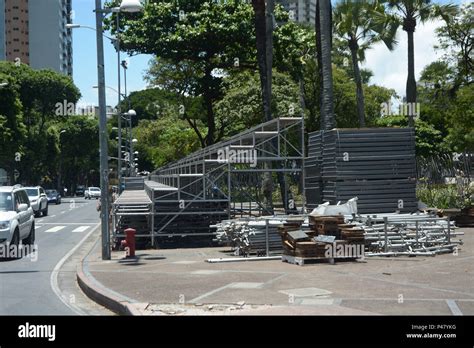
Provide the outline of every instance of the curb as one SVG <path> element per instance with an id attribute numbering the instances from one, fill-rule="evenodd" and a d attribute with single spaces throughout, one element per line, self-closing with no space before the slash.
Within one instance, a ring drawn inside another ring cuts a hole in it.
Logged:
<path id="1" fill-rule="evenodd" d="M 76 278 L 79 286 L 86 296 L 95 302 L 119 315 L 132 316 L 141 315 L 140 311 L 129 300 L 124 297 L 122 297 L 118 294 L 114 293 L 99 282 L 88 272 L 86 265 L 88 257 L 97 244 L 97 241 L 88 253 L 77 266 L 76 271 Z"/>

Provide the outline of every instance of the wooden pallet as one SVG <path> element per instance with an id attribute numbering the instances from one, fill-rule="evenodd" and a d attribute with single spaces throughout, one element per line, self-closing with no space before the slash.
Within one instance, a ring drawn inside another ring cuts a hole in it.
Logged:
<path id="1" fill-rule="evenodd" d="M 316 257 L 304 257 L 292 256 L 283 254 L 282 257 L 282 262 L 287 262 L 291 264 L 296 264 L 300 266 L 302 266 L 306 263 L 311 261 L 320 260 L 326 261 L 330 263 L 330 264 L 334 264 L 335 263 L 335 259 L 334 258 Z"/>
<path id="2" fill-rule="evenodd" d="M 304 266 L 306 262 L 307 263 L 314 263 L 320 261 L 325 261 L 330 263 L 331 264 L 335 264 L 335 261 L 344 259 L 345 260 L 355 260 L 359 258 L 353 257 L 339 257 L 335 258 L 317 257 L 302 257 L 287 255 L 284 254 L 280 257 L 282 257 L 282 262 L 286 262 L 292 264 L 296 264 L 300 266 Z"/>

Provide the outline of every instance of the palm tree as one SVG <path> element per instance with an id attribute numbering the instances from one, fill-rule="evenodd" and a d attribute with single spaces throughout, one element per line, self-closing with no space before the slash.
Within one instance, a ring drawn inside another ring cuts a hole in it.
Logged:
<path id="1" fill-rule="evenodd" d="M 266 9 L 265 0 L 251 0 L 255 15 L 254 20 L 256 35 L 257 59 L 261 85 L 263 106 L 266 121 L 272 120 L 271 109 L 271 91 L 269 87 L 271 88 L 271 81 L 268 80 L 268 69 L 267 62 L 271 61 L 268 56 L 272 52 L 267 52 L 268 45 L 267 44 L 267 32 Z"/>
<path id="2" fill-rule="evenodd" d="M 453 8 L 453 4 L 443 5 L 435 5 L 429 0 L 388 0 L 388 6 L 398 18 L 402 24 L 403 30 L 407 32 L 408 40 L 408 74 L 406 88 L 406 102 L 412 105 L 417 102 L 417 95 L 414 64 L 414 34 L 416 27 L 418 21 L 422 23 L 440 16 L 440 13 L 450 13 Z M 414 124 L 413 115 L 409 115 L 409 126 L 413 128 Z"/>
<path id="3" fill-rule="evenodd" d="M 333 102 L 334 98 L 333 91 L 332 68 L 331 49 L 332 51 L 332 19 L 331 0 L 318 0 L 319 21 L 315 21 L 317 26 L 316 30 L 318 34 L 317 40 L 320 44 L 320 48 L 318 48 L 318 61 L 320 62 L 321 76 L 321 120 L 322 130 L 329 130 L 335 127 L 334 107 Z"/>
<path id="4" fill-rule="evenodd" d="M 371 47 L 376 42 L 383 41 L 389 50 L 392 50 L 396 42 L 395 37 L 398 26 L 398 22 L 391 16 L 386 13 L 384 7 L 377 1 L 373 1 L 369 2 L 353 0 L 345 0 L 338 3 L 335 8 L 333 13 L 335 25 L 335 31 L 343 40 L 347 41 L 351 54 L 354 76 L 356 84 L 357 106 L 357 110 L 360 128 L 365 126 L 365 111 L 361 72 L 359 66 L 359 61 L 364 61 L 365 57 L 365 51 Z"/>
<path id="5" fill-rule="evenodd" d="M 274 0 L 252 0 L 252 4 L 255 14 L 255 21 L 257 56 L 262 93 L 262 98 L 265 121 L 273 120 L 271 107 L 272 91 L 273 42 L 273 19 L 275 3 Z M 271 167 L 268 162 L 264 162 L 265 169 L 269 169 L 264 174 L 263 187 L 267 205 L 266 210 L 273 215 L 273 202 L 272 195 L 274 188 Z M 292 198 L 284 175 L 281 171 L 277 171 L 277 178 L 284 207 L 286 212 L 289 213 L 289 199 Z M 274 150 L 278 148 L 277 140 L 275 138 L 271 143 L 267 144 L 268 148 L 272 146 Z M 276 162 L 277 169 L 281 169 L 281 163 Z"/>
<path id="6" fill-rule="evenodd" d="M 256 36 L 257 60 L 261 86 L 262 96 L 262 101 L 265 120 L 269 122 L 272 118 L 271 105 L 271 85 L 273 53 L 272 46 L 272 40 L 273 30 L 273 22 L 268 23 L 267 17 L 267 13 L 271 6 L 266 5 L 265 0 L 251 0 L 255 15 L 254 20 Z M 266 209 L 268 213 L 273 214 L 273 200 L 272 196 L 274 188 L 271 169 L 266 161 L 265 166 L 268 171 L 264 172 L 264 176 L 262 185 L 266 203 Z"/>

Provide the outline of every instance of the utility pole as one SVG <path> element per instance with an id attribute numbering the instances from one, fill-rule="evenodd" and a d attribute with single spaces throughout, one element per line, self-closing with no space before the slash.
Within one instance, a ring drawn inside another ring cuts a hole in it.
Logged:
<path id="1" fill-rule="evenodd" d="M 103 14 L 101 0 L 95 0 L 96 27 L 97 57 L 98 85 L 99 117 L 100 158 L 100 173 L 101 203 L 101 225 L 102 247 L 102 260 L 110 260 L 111 256 L 110 246 L 109 223 L 109 213 L 108 190 L 109 186 L 108 155 L 108 144 L 106 110 L 105 83 L 104 62 L 103 31 L 102 20 L 103 22 Z"/>
<path id="2" fill-rule="evenodd" d="M 122 174 L 121 176 L 122 164 L 122 155 L 121 151 L 122 151 L 121 147 L 122 143 L 122 119 L 121 104 L 120 106 L 121 100 L 121 69 L 120 46 L 120 27 L 119 12 L 117 12 L 116 15 L 117 30 L 116 39 L 117 58 L 118 74 L 118 102 L 117 106 L 118 132 L 118 166 L 117 170 L 118 186 L 118 192 L 120 193 L 122 192 L 121 188 Z"/>

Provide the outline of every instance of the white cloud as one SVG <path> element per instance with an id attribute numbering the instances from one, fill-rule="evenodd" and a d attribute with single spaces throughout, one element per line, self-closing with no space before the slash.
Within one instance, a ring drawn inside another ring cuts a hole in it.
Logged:
<path id="1" fill-rule="evenodd" d="M 376 44 L 373 48 L 366 53 L 366 60 L 362 66 L 371 70 L 374 74 L 371 83 L 394 89 L 399 96 L 405 96 L 406 85 L 408 64 L 407 39 L 407 33 L 400 28 L 397 37 L 398 44 L 394 50 L 390 52 L 383 43 Z M 418 24 L 414 36 L 415 64 L 415 76 L 417 80 L 424 67 L 442 56 L 442 52 L 434 50 L 433 46 L 438 42 L 434 30 L 443 24 L 441 20 L 436 20 L 422 24 Z"/>

